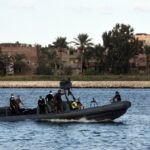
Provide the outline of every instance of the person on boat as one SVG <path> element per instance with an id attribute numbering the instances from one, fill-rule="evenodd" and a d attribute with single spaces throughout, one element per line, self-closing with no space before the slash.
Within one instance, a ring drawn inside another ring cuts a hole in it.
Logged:
<path id="1" fill-rule="evenodd" d="M 84 107 L 80 100 L 80 98 L 78 98 L 76 102 L 77 104 L 78 109 L 84 109 Z"/>
<path id="2" fill-rule="evenodd" d="M 64 112 L 63 111 L 62 100 L 61 95 L 62 97 L 63 93 L 62 94 L 60 88 L 57 93 L 54 95 L 54 100 L 57 114 L 58 113 Z"/>
<path id="3" fill-rule="evenodd" d="M 72 83 L 69 77 L 67 81 L 66 80 L 67 85 L 66 89 L 68 92 L 68 96 L 72 94 L 71 91 L 72 85 Z"/>
<path id="4" fill-rule="evenodd" d="M 15 99 L 16 103 L 16 108 L 21 114 L 21 104 L 23 106 L 24 105 L 22 101 L 21 100 L 20 95 L 17 95 L 17 98 Z"/>
<path id="5" fill-rule="evenodd" d="M 15 95 L 12 93 L 10 97 L 10 107 L 11 113 L 12 115 L 19 114 L 18 108 L 17 105 L 15 98 Z"/>
<path id="6" fill-rule="evenodd" d="M 118 91 L 116 91 L 115 95 L 112 100 L 114 102 L 120 102 L 121 101 L 121 97 Z"/>
<path id="7" fill-rule="evenodd" d="M 45 102 L 44 98 L 41 97 L 43 96 L 40 96 L 38 101 L 39 113 L 41 114 L 45 114 L 46 111 L 45 106 Z"/>
<path id="8" fill-rule="evenodd" d="M 65 94 L 66 92 L 68 96 L 72 94 L 71 91 L 72 85 L 72 83 L 69 77 L 67 80 L 64 80 L 60 81 L 60 88 L 64 90 L 65 92 Z"/>
<path id="9" fill-rule="evenodd" d="M 94 106 L 94 107 L 98 106 L 98 105 L 97 101 L 93 98 L 90 104 L 90 107 Z"/>
<path id="10" fill-rule="evenodd" d="M 50 91 L 49 94 L 47 94 L 45 98 L 46 102 L 47 110 L 49 112 L 51 112 L 55 110 L 54 103 L 54 97 L 52 91 Z"/>

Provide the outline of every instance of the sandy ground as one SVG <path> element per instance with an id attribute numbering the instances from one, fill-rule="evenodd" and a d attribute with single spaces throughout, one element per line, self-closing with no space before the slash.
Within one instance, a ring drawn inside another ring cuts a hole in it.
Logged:
<path id="1" fill-rule="evenodd" d="M 146 88 L 150 88 L 150 81 L 72 81 L 72 83 L 73 87 L 82 88 L 114 88 Z M 45 88 L 54 87 L 58 88 L 59 86 L 59 81 L 0 81 L 0 87 L 3 88 L 41 88 L 41 87 Z"/>

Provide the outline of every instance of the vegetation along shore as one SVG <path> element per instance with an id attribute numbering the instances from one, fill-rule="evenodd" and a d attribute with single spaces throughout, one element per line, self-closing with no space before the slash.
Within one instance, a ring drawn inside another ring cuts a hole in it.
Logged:
<path id="1" fill-rule="evenodd" d="M 0 87 L 3 88 L 43 88 L 41 87 L 48 88 L 58 88 L 59 86 L 59 81 L 63 80 L 64 79 L 70 78 L 72 82 L 73 86 L 73 87 L 78 88 L 150 88 L 150 79 L 149 75 L 96 75 L 90 76 L 86 75 L 74 76 L 40 76 L 35 75 L 31 76 L 1 76 L 0 79 Z"/>

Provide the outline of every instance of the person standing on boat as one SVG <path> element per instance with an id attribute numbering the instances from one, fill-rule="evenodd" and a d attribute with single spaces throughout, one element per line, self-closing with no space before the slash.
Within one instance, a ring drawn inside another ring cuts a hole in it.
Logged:
<path id="1" fill-rule="evenodd" d="M 120 102 L 121 101 L 121 97 L 118 91 L 116 91 L 115 95 L 112 100 L 114 101 L 112 102 Z"/>
<path id="2" fill-rule="evenodd" d="M 44 98 L 41 97 L 43 96 L 40 96 L 38 101 L 39 113 L 41 114 L 45 114 L 46 110 L 45 112 L 45 102 Z"/>
<path id="3" fill-rule="evenodd" d="M 94 99 L 96 98 L 93 98 L 90 104 L 90 106 L 91 108 L 93 104 L 94 107 L 98 106 L 98 104 L 96 100 Z"/>
<path id="4" fill-rule="evenodd" d="M 60 88 L 64 90 L 65 94 L 66 92 L 68 96 L 71 95 L 72 95 L 71 89 L 72 87 L 72 83 L 69 77 L 67 80 L 62 80 L 60 83 Z"/>
<path id="5" fill-rule="evenodd" d="M 62 100 L 61 96 L 63 95 L 61 92 L 60 88 L 57 93 L 54 95 L 54 99 L 56 108 L 56 112 L 59 112 L 57 113 L 63 112 Z"/>
<path id="6" fill-rule="evenodd" d="M 21 112 L 21 104 L 23 106 L 24 105 L 22 101 L 21 100 L 20 95 L 17 95 L 17 98 L 15 99 L 16 103 L 16 106 L 19 112 Z"/>
<path id="7" fill-rule="evenodd" d="M 51 112 L 55 110 L 54 105 L 54 97 L 52 91 L 50 91 L 49 94 L 47 94 L 45 98 L 46 102 L 47 110 L 49 112 Z"/>
<path id="8" fill-rule="evenodd" d="M 12 115 L 19 114 L 19 113 L 16 102 L 14 94 L 12 93 L 10 97 L 10 105 L 11 113 Z"/>
<path id="9" fill-rule="evenodd" d="M 68 92 L 68 96 L 72 94 L 71 90 L 72 86 L 72 83 L 69 77 L 68 80 L 66 82 L 67 84 L 66 89 Z"/>

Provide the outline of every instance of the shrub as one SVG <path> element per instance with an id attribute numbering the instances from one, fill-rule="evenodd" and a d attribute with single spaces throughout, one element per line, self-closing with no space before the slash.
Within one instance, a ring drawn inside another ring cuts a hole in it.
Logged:
<path id="1" fill-rule="evenodd" d="M 64 74 L 67 75 L 72 75 L 72 68 L 70 67 L 65 67 L 64 70 Z"/>
<path id="2" fill-rule="evenodd" d="M 50 67 L 46 66 L 43 64 L 42 64 L 38 66 L 36 72 L 36 74 L 41 75 L 52 75 L 52 71 Z"/>

